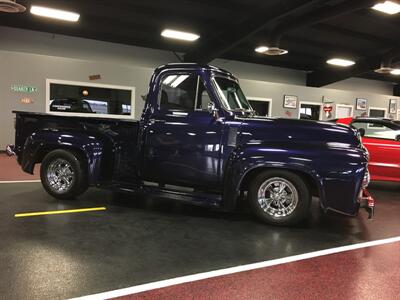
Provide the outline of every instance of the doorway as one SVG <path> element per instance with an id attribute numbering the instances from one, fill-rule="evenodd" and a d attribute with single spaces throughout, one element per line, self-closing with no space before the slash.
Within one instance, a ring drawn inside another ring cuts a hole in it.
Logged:
<path id="1" fill-rule="evenodd" d="M 271 117 L 272 109 L 272 99 L 268 98 L 261 98 L 253 97 L 249 97 L 247 98 L 252 108 L 256 111 L 257 115 L 262 116 L 266 116 Z"/>
<path id="2" fill-rule="evenodd" d="M 320 120 L 321 114 L 322 105 L 321 104 L 317 104 L 310 102 L 300 102 L 299 119 L 312 120 Z"/>

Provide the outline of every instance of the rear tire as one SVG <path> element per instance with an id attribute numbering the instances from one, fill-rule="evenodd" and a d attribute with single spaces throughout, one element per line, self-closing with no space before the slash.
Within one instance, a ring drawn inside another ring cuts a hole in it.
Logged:
<path id="1" fill-rule="evenodd" d="M 58 199 L 73 199 L 82 194 L 87 190 L 88 186 L 86 163 L 82 161 L 79 155 L 74 152 L 66 150 L 59 149 L 51 152 L 46 155 L 42 162 L 40 172 L 42 185 L 47 192 L 52 196 Z"/>
<path id="2" fill-rule="evenodd" d="M 297 175 L 291 172 L 282 170 L 268 170 L 258 174 L 250 185 L 248 196 L 253 213 L 263 222 L 273 225 L 279 225 L 283 226 L 292 225 L 302 220 L 308 215 L 311 202 L 311 195 L 308 187 L 302 179 Z"/>

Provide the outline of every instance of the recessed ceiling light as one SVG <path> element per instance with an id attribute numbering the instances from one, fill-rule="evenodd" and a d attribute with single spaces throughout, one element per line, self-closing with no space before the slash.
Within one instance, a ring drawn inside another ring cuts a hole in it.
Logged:
<path id="1" fill-rule="evenodd" d="M 338 58 L 332 58 L 334 59 L 330 59 L 326 62 L 329 64 L 337 66 L 346 67 L 354 65 L 355 63 L 354 61 Z"/>
<path id="2" fill-rule="evenodd" d="M 400 12 L 400 4 L 393 1 L 380 1 L 382 2 L 378 3 L 372 7 L 375 10 L 380 11 L 384 13 L 392 15 Z"/>
<path id="3" fill-rule="evenodd" d="M 255 51 L 255 52 L 262 53 L 266 53 L 264 52 L 268 51 L 269 47 L 265 46 L 260 46 L 256 48 Z"/>
<path id="4" fill-rule="evenodd" d="M 79 20 L 80 16 L 79 14 L 73 12 L 56 9 L 46 7 L 38 6 L 32 6 L 30 10 L 31 13 L 35 15 L 51 18 L 67 21 L 73 22 L 77 22 Z"/>
<path id="5" fill-rule="evenodd" d="M 393 69 L 390 73 L 393 75 L 400 75 L 400 69 Z"/>
<path id="6" fill-rule="evenodd" d="M 164 29 L 161 34 L 163 37 L 181 40 L 187 41 L 191 41 L 191 42 L 195 41 L 201 37 L 197 34 L 186 32 L 169 29 Z"/>
<path id="7" fill-rule="evenodd" d="M 255 47 L 255 52 L 263 54 L 270 56 L 277 56 L 284 55 L 288 53 L 288 50 L 279 48 L 280 47 L 272 47 L 264 46 L 260 46 L 256 48 Z"/>

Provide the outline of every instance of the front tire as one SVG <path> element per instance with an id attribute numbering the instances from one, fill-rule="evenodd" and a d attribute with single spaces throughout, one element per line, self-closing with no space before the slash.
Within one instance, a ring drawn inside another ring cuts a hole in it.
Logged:
<path id="1" fill-rule="evenodd" d="M 302 179 L 297 175 L 291 172 L 282 170 L 267 170 L 255 177 L 249 188 L 249 200 L 253 213 L 262 221 L 269 224 L 286 226 L 295 224 L 302 220 L 308 215 L 311 202 L 311 195 L 308 187 Z"/>
<path id="2" fill-rule="evenodd" d="M 85 163 L 81 161 L 79 155 L 70 151 L 59 149 L 51 152 L 46 155 L 42 162 L 40 172 L 42 185 L 47 192 L 52 196 L 58 199 L 73 199 L 86 191 L 88 187 L 87 172 L 85 167 Z"/>

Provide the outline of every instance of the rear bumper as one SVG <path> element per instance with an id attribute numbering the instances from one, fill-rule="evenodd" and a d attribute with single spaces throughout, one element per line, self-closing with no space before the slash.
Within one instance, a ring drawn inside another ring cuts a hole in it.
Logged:
<path id="1" fill-rule="evenodd" d="M 6 150 L 5 150 L 7 155 L 10 156 L 14 156 L 16 155 L 15 150 L 15 146 L 13 145 L 8 145 L 6 146 Z"/>
<path id="2" fill-rule="evenodd" d="M 371 219 L 373 218 L 375 210 L 375 200 L 367 190 L 368 189 L 363 189 L 360 193 L 360 195 L 358 199 L 359 205 L 360 203 L 360 208 L 364 208 L 368 213 L 368 218 Z"/>

